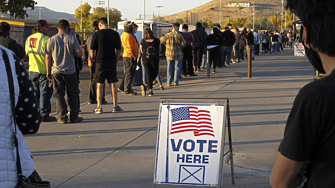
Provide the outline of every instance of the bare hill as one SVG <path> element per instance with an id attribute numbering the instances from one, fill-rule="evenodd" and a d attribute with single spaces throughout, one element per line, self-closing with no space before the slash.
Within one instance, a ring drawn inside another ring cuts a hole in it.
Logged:
<path id="1" fill-rule="evenodd" d="M 178 19 L 183 19 L 185 23 L 186 21 L 190 22 L 192 19 L 193 24 L 196 20 L 203 21 L 210 20 L 215 23 L 220 23 L 220 0 L 214 0 L 198 7 L 178 13 L 173 15 L 165 16 L 164 19 L 170 22 L 174 22 Z M 228 7 L 228 3 L 236 2 L 237 3 L 247 3 L 251 1 L 245 0 L 222 0 L 222 22 L 226 22 L 229 18 L 232 19 L 241 18 L 252 17 L 253 13 L 253 7 L 238 7 L 236 8 Z M 282 5 L 280 0 L 258 0 L 256 1 L 252 1 L 251 4 L 255 5 L 255 18 L 260 17 L 268 17 L 273 16 L 277 14 L 279 16 L 282 10 Z M 197 16 L 190 17 L 191 13 L 197 13 Z M 188 20 L 186 20 L 186 16 L 188 13 Z"/>

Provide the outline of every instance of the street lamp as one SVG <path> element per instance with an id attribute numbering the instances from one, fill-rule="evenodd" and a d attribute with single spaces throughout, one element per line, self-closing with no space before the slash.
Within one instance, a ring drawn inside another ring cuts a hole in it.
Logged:
<path id="1" fill-rule="evenodd" d="M 41 20 L 41 10 L 44 8 L 42 7 L 40 7 L 36 9 L 39 9 L 39 20 Z"/>
<path id="2" fill-rule="evenodd" d="M 144 3 L 143 16 L 144 21 L 146 19 L 145 16 L 145 0 L 144 0 L 143 4 Z"/>
<path id="3" fill-rule="evenodd" d="M 156 7 L 158 10 L 158 21 L 160 21 L 160 8 L 163 8 L 163 6 L 156 6 Z"/>
<path id="4" fill-rule="evenodd" d="M 220 29 L 222 26 L 222 0 L 220 0 Z"/>
<path id="5" fill-rule="evenodd" d="M 109 28 L 109 0 L 107 0 L 107 24 Z M 105 1 L 99 0 L 100 1 L 95 1 L 95 5 L 96 4 L 100 6 L 105 5 Z"/>
<path id="6" fill-rule="evenodd" d="M 283 13 L 284 7 L 283 3 L 284 5 L 284 0 L 281 0 L 282 6 L 282 10 L 281 23 L 281 32 L 283 29 L 283 18 L 284 14 Z"/>

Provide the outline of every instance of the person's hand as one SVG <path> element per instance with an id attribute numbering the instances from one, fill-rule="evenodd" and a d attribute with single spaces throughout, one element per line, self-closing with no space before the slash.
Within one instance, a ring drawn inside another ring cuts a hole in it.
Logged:
<path id="1" fill-rule="evenodd" d="M 47 79 L 51 80 L 52 79 L 51 74 L 52 73 L 47 73 L 46 75 Z"/>

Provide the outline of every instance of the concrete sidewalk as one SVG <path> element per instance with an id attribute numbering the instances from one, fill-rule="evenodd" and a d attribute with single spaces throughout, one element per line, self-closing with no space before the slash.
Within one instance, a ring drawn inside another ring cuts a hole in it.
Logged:
<path id="1" fill-rule="evenodd" d="M 286 48 L 285 51 L 276 55 L 262 55 L 257 57 L 253 64 L 253 78 L 247 78 L 247 61 L 219 69 L 210 79 L 206 79 L 206 73 L 201 71 L 197 77 L 185 77 L 180 82 L 180 86 L 167 88 L 163 91 L 159 90 L 158 85 L 154 90 L 155 97 L 144 97 L 140 96 L 130 97 L 119 94 L 120 106 L 126 111 L 122 113 L 111 113 L 113 107 L 111 98 L 108 98 L 108 104 L 103 106 L 104 114 L 97 115 L 92 112 L 96 105 L 85 105 L 81 107 L 83 112 L 84 122 L 76 124 L 43 123 L 38 134 L 25 137 L 35 158 L 36 168 L 44 179 L 51 181 L 53 188 L 93 188 L 97 187 L 128 188 L 132 187 L 141 188 L 152 187 L 155 161 L 159 99 L 161 97 L 230 97 L 230 102 L 236 183 L 235 187 L 250 187 L 255 188 L 270 187 L 269 177 L 278 146 L 282 138 L 286 120 L 295 96 L 300 88 L 313 79 L 314 72 L 306 58 L 294 58 L 292 51 Z M 229 164 L 224 165 L 224 187 L 231 187 L 230 170 Z"/>

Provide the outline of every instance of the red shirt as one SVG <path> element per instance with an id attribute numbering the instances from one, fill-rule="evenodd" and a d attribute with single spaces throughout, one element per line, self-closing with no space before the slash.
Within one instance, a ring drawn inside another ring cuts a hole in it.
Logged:
<path id="1" fill-rule="evenodd" d="M 191 43 L 194 43 L 194 38 L 192 34 L 193 33 L 191 33 L 187 31 L 182 31 L 184 32 L 181 32 L 186 42 L 186 45 L 191 45 Z"/>

